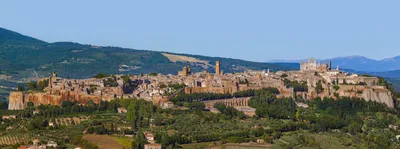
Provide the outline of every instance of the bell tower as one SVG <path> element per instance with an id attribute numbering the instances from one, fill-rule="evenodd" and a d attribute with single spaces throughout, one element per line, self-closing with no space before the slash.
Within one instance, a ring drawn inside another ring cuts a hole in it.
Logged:
<path id="1" fill-rule="evenodd" d="M 215 71 L 216 75 L 220 75 L 221 74 L 220 65 L 220 61 L 216 61 L 215 67 Z"/>

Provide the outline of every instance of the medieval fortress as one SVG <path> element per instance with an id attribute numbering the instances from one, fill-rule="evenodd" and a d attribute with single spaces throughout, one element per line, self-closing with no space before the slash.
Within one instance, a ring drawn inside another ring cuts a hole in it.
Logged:
<path id="1" fill-rule="evenodd" d="M 368 101 L 374 101 L 385 104 L 389 107 L 394 108 L 394 102 L 390 91 L 384 86 L 379 86 L 379 81 L 378 77 L 361 76 L 340 71 L 338 68 L 334 69 L 331 68 L 331 63 L 325 64 L 318 64 L 315 59 L 312 58 L 305 62 L 302 62 L 299 71 L 282 71 L 274 72 L 258 70 L 250 70 L 240 73 L 224 73 L 221 69 L 219 60 L 214 64 L 215 72 L 211 73 L 205 71 L 192 73 L 189 66 L 185 67 L 175 75 L 132 75 L 128 76 L 122 75 L 113 75 L 102 78 L 72 79 L 60 78 L 54 73 L 50 77 L 41 79 L 40 81 L 48 80 L 48 86 L 42 91 L 16 91 L 10 93 L 9 104 L 9 110 L 18 110 L 26 108 L 29 101 L 36 105 L 44 104 L 59 105 L 64 101 L 75 101 L 81 104 L 86 104 L 92 101 L 98 103 L 103 100 L 109 101 L 118 98 L 140 98 L 161 106 L 167 106 L 172 104 L 168 100 L 178 93 L 227 93 L 232 94 L 236 92 L 252 89 L 259 89 L 267 87 L 276 87 L 280 92 L 279 97 L 283 97 L 302 98 L 307 100 L 311 100 L 317 97 L 323 98 L 328 97 L 336 98 L 340 96 L 357 97 L 362 98 Z M 229 99 L 209 102 L 205 104 L 210 106 L 215 103 L 220 102 L 230 106 L 247 106 L 248 98 L 243 99 Z M 288 80 L 306 84 L 308 89 L 299 91 L 284 83 Z M 185 88 L 177 90 L 169 86 L 173 84 L 184 84 Z M 134 84 L 134 89 L 129 89 L 128 84 Z M 315 89 L 323 87 L 318 91 Z"/>

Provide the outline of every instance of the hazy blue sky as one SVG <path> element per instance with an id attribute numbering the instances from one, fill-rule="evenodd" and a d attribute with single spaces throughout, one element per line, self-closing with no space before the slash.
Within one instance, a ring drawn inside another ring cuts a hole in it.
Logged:
<path id="1" fill-rule="evenodd" d="M 173 52 L 237 58 L 255 61 L 265 61 L 273 59 L 301 59 L 309 57 L 326 58 L 339 56 L 360 55 L 376 59 L 400 55 L 400 0 L 379 1 L 375 0 L 336 0 L 332 1 L 320 0 L 295 0 L 291 1 L 279 0 L 200 0 L 196 2 L 192 0 L 162 0 L 158 1 L 146 0 L 137 1 L 129 0 L 66 0 L 62 2 L 53 0 L 10 0 L 1 2 L 0 17 L 0 27 L 12 30 L 50 42 L 63 41 L 73 41 L 86 44 L 107 45 L 141 49 L 157 50 Z"/>

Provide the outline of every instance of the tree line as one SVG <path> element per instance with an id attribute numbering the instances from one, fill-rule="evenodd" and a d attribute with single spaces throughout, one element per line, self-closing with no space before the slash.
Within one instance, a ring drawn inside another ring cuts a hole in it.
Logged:
<path id="1" fill-rule="evenodd" d="M 271 93 L 275 94 L 279 94 L 279 90 L 276 88 L 264 88 L 260 89 L 257 90 L 253 89 L 252 89 L 241 91 L 236 92 L 232 94 L 227 93 L 223 94 L 215 93 L 198 93 L 186 94 L 182 93 L 177 96 L 169 100 L 175 103 L 174 104 L 181 106 L 183 106 L 185 102 L 191 103 L 192 102 L 200 101 L 211 100 L 226 99 L 236 97 L 236 98 L 243 97 L 249 97 L 254 96 L 259 92 L 268 91 Z"/>

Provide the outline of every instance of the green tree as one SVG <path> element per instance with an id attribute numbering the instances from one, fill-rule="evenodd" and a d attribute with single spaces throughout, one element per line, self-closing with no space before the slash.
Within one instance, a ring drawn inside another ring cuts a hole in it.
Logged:
<path id="1" fill-rule="evenodd" d="M 32 107 L 34 107 L 34 103 L 30 101 L 27 103 L 27 106 L 31 108 Z"/>
<path id="2" fill-rule="evenodd" d="M 37 88 L 38 90 L 42 90 L 48 86 L 49 82 L 49 80 L 47 79 L 46 79 L 39 81 L 37 84 Z"/>
<path id="3" fill-rule="evenodd" d="M 341 88 L 337 85 L 335 85 L 332 87 L 336 90 L 334 91 L 337 91 Z"/>
<path id="4" fill-rule="evenodd" d="M 137 143 L 136 147 L 137 146 L 141 149 L 143 149 L 145 144 L 148 144 L 146 137 L 145 137 L 143 132 L 140 130 L 139 130 L 136 135 L 135 139 L 134 143 L 135 142 L 136 145 Z"/>
<path id="5" fill-rule="evenodd" d="M 324 90 L 323 85 L 322 87 L 322 82 L 320 81 L 319 80 L 316 84 L 315 90 L 317 94 L 319 94 L 323 92 Z"/>
<path id="6" fill-rule="evenodd" d="M 5 101 L 0 101 L 0 110 L 7 110 L 8 108 L 8 103 Z"/>
<path id="7" fill-rule="evenodd" d="M 17 91 L 25 91 L 25 89 L 23 85 L 19 84 L 18 83 Z"/>
<path id="8" fill-rule="evenodd" d="M 107 74 L 100 73 L 96 75 L 95 74 L 94 78 L 100 79 L 103 78 L 108 77 L 111 75 Z"/>
<path id="9" fill-rule="evenodd" d="M 29 91 L 30 90 L 33 91 L 37 89 L 37 83 L 32 81 L 31 81 L 27 83 L 27 87 Z"/>

